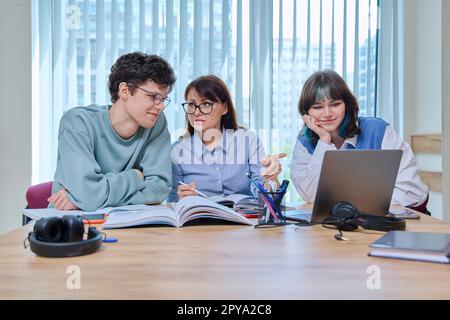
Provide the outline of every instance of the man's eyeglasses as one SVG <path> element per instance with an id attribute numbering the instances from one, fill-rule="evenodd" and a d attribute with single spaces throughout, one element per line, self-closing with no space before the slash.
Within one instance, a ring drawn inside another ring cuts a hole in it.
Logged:
<path id="1" fill-rule="evenodd" d="M 182 103 L 182 104 L 184 111 L 188 114 L 193 114 L 195 113 L 197 108 L 199 109 L 200 113 L 205 114 L 210 114 L 213 110 L 214 104 L 216 103 L 210 102 L 204 102 L 200 104 L 197 105 L 193 103 L 185 102 L 186 103 Z"/>
<path id="2" fill-rule="evenodd" d="M 145 92 L 152 98 L 153 102 L 156 105 L 160 105 L 162 102 L 165 109 L 168 105 L 169 105 L 171 101 L 169 97 L 163 98 L 160 94 L 153 92 L 149 91 L 133 83 L 127 83 L 128 86 L 132 86 L 137 88 Z"/>

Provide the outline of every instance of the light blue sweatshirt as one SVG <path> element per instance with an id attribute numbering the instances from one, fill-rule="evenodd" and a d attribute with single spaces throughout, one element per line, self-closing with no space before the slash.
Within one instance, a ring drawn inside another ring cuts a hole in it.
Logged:
<path id="1" fill-rule="evenodd" d="M 152 129 L 146 129 L 141 127 L 134 136 L 126 140 L 121 138 L 114 130 L 110 121 L 108 111 L 111 106 L 104 106 L 92 105 L 87 107 L 80 107 L 72 108 L 63 115 L 60 124 L 58 138 L 59 143 L 58 148 L 57 166 L 54 178 L 52 194 L 63 188 L 67 189 L 69 200 L 82 210 L 91 211 L 110 206 L 116 206 L 130 204 L 140 204 L 159 203 L 165 200 L 171 189 L 171 180 L 170 137 L 167 127 L 167 120 L 162 112 Z M 138 169 L 144 173 L 145 180 L 143 182 L 134 169 Z"/>

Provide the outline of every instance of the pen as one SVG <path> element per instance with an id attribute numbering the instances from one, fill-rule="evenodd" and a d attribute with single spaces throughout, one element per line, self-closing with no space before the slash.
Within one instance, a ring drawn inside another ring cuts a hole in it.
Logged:
<path id="1" fill-rule="evenodd" d="M 283 197 L 286 192 L 287 188 L 289 184 L 289 181 L 284 179 L 280 187 L 279 192 L 279 193 L 276 198 L 275 203 L 280 203 Z"/>
<path id="2" fill-rule="evenodd" d="M 181 181 L 179 181 L 179 184 L 189 187 L 199 195 L 205 198 L 208 198 L 208 196 L 203 193 L 199 191 L 193 187 Z"/>
<path id="3" fill-rule="evenodd" d="M 272 207 L 272 206 L 268 201 L 268 199 L 264 196 L 262 196 L 262 199 L 266 205 L 267 209 L 267 213 L 265 219 L 265 223 L 267 223 L 269 219 L 270 214 L 272 214 L 274 221 L 279 220 L 279 218 L 276 213 Z"/>

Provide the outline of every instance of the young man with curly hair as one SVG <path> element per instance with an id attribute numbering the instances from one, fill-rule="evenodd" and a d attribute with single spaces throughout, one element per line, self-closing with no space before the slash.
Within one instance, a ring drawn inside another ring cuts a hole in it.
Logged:
<path id="1" fill-rule="evenodd" d="M 170 101 L 168 95 L 176 79 L 173 70 L 167 61 L 158 56 L 136 52 L 123 55 L 112 65 L 108 84 L 112 105 L 94 105 L 72 108 L 63 115 L 59 129 L 57 166 L 53 182 L 52 195 L 48 200 L 51 206 L 63 210 L 79 209 L 89 211 L 111 206 L 138 204 L 160 203 L 166 198 L 171 189 L 170 137 L 163 111 Z"/>

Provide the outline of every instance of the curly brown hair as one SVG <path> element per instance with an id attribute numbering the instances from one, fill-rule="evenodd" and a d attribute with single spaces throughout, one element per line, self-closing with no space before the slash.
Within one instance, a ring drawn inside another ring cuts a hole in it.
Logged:
<path id="1" fill-rule="evenodd" d="M 176 79 L 173 69 L 167 61 L 159 56 L 155 55 L 150 55 L 140 52 L 134 52 L 125 54 L 118 58 L 116 62 L 112 65 L 109 77 L 108 87 L 110 94 L 112 103 L 116 102 L 119 98 L 118 94 L 119 84 L 123 82 L 128 83 L 132 83 L 136 85 L 140 85 L 148 81 L 152 81 L 161 86 L 171 89 L 176 80 Z M 132 95 L 134 89 L 130 88 Z"/>

